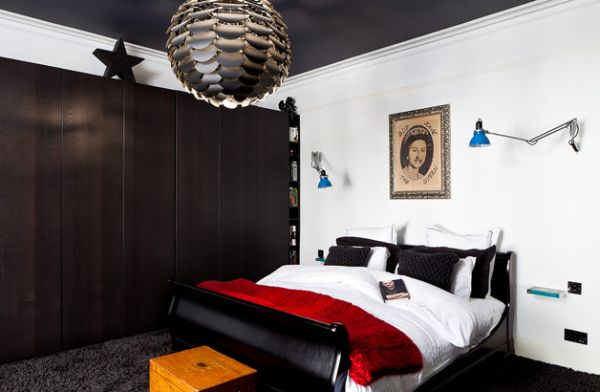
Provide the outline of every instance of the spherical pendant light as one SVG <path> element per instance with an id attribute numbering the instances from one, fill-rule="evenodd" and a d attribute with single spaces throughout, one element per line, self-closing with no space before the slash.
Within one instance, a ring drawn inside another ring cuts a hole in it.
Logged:
<path id="1" fill-rule="evenodd" d="M 276 90 L 287 76 L 290 64 L 291 50 L 286 26 L 281 16 L 267 0 L 186 0 L 178 9 L 167 32 L 168 38 L 166 46 L 172 69 L 184 88 L 198 99 L 207 101 L 214 105 L 232 108 L 239 106 L 246 106 L 263 98 Z"/>

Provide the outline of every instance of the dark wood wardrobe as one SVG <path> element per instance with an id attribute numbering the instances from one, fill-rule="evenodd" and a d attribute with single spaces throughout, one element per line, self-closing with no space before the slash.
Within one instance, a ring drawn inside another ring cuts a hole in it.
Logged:
<path id="1" fill-rule="evenodd" d="M 244 277 L 255 280 L 288 262 L 288 121 L 285 113 L 254 107 L 233 110 L 221 109 L 199 102 L 188 94 L 0 58 L 0 274 L 0 363 L 44 354 L 165 327 L 170 295 L 167 279 L 174 277 L 185 282 Z"/>

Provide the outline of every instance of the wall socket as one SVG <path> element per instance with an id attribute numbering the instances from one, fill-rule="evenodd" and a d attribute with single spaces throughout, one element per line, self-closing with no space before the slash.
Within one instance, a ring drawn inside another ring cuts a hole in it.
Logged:
<path id="1" fill-rule="evenodd" d="M 588 339 L 588 334 L 584 332 L 577 331 L 568 329 L 564 329 L 564 340 L 582 344 L 587 345 Z"/>
<path id="2" fill-rule="evenodd" d="M 568 293 L 572 294 L 581 295 L 582 293 L 582 283 L 568 281 Z"/>

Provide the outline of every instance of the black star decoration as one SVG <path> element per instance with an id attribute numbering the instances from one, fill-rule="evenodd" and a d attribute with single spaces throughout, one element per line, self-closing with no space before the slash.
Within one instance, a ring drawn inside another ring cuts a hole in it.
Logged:
<path id="1" fill-rule="evenodd" d="M 125 48 L 122 37 L 116 43 L 112 52 L 101 49 L 95 49 L 93 53 L 95 56 L 107 66 L 103 77 L 111 78 L 116 75 L 122 80 L 135 82 L 135 78 L 132 69 L 136 65 L 142 62 L 145 59 L 128 55 Z"/>

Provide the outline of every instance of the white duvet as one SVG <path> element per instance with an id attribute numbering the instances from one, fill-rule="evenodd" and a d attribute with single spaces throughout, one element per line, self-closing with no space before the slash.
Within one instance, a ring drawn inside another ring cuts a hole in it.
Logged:
<path id="1" fill-rule="evenodd" d="M 306 290 L 328 295 L 351 303 L 400 330 L 412 339 L 421 352 L 424 365 L 421 371 L 408 375 L 383 377 L 366 387 L 356 384 L 349 377 L 346 384 L 346 391 L 376 392 L 390 391 L 411 391 L 444 366 L 486 337 L 500 320 L 504 307 L 503 303 L 493 298 L 464 300 L 450 293 L 419 280 L 382 271 L 356 267 L 285 265 L 261 280 L 257 284 L 294 289 Z M 383 302 L 379 288 L 379 281 L 401 278 L 404 280 L 411 300 L 398 300 Z"/>

